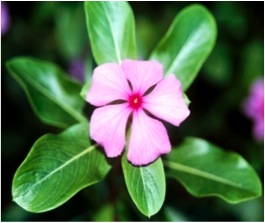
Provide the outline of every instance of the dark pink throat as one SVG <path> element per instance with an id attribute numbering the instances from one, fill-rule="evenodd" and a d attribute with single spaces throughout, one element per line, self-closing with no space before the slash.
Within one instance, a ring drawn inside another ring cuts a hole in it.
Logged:
<path id="1" fill-rule="evenodd" d="M 131 108 L 136 110 L 140 108 L 142 105 L 142 96 L 137 93 L 130 95 L 128 101 Z"/>

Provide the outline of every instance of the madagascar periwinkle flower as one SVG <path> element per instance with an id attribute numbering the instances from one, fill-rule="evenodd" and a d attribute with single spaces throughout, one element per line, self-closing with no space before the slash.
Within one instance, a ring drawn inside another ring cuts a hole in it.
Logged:
<path id="1" fill-rule="evenodd" d="M 93 139 L 104 148 L 105 152 L 108 157 L 116 157 L 120 155 L 124 149 L 126 142 L 126 127 L 131 116 L 131 120 L 129 139 L 127 144 L 128 150 L 127 157 L 130 162 L 135 165 L 146 165 L 157 159 L 160 155 L 169 153 L 171 149 L 169 138 L 166 130 L 159 118 L 176 126 L 186 119 L 190 112 L 185 102 L 182 94 L 181 83 L 174 75 L 169 75 L 163 79 L 163 68 L 161 64 L 155 61 L 140 61 L 125 59 L 120 64 L 112 63 L 106 63 L 99 66 L 93 72 L 91 87 L 87 94 L 86 98 L 88 102 L 95 106 L 99 106 L 92 114 L 90 125 L 90 134 Z"/>
<path id="2" fill-rule="evenodd" d="M 245 113 L 253 122 L 253 134 L 256 140 L 259 141 L 263 141 L 264 139 L 264 80 L 260 79 L 254 82 L 251 87 L 250 92 L 250 93 L 244 104 L 244 109 Z"/>

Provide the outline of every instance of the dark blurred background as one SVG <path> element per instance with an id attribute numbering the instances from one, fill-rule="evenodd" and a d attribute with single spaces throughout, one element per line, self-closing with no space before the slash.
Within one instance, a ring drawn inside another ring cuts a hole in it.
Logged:
<path id="1" fill-rule="evenodd" d="M 11 190 L 12 179 L 17 168 L 25 158 L 34 142 L 42 135 L 48 133 L 58 133 L 62 130 L 41 123 L 32 110 L 25 94 L 17 82 L 10 77 L 5 66 L 6 61 L 16 56 L 31 56 L 50 61 L 59 65 L 72 76 L 82 82 L 89 79 L 91 75 L 91 69 L 96 66 L 92 56 L 86 29 L 83 2 L 5 2 L 9 15 L 9 26 L 6 32 L 1 35 L 1 114 L 2 124 L 1 139 L 2 155 L 1 163 L 2 167 L 1 176 L 1 204 L 2 221 L 126 221 L 229 221 L 263 221 L 264 209 L 263 197 L 236 205 L 230 205 L 217 198 L 196 198 L 188 194 L 179 183 L 171 179 L 167 179 L 167 190 L 165 203 L 161 211 L 150 219 L 145 218 L 137 211 L 129 197 L 121 175 L 119 179 L 113 179 L 112 171 L 103 182 L 84 189 L 67 202 L 57 209 L 44 213 L 37 214 L 26 212 L 12 201 Z M 186 93 L 191 101 L 190 107 L 191 113 L 190 117 L 178 128 L 168 125 L 171 143 L 176 146 L 185 136 L 194 136 L 203 138 L 225 149 L 239 153 L 253 166 L 263 181 L 264 171 L 264 146 L 263 141 L 256 141 L 252 134 L 253 122 L 244 114 L 243 104 L 248 95 L 252 82 L 259 78 L 263 79 L 264 71 L 264 2 L 195 2 L 206 6 L 212 13 L 216 20 L 218 28 L 218 38 L 214 49 L 192 85 Z M 135 15 L 138 50 L 139 58 L 147 60 L 152 50 L 167 30 L 175 16 L 179 11 L 194 2 L 129 2 Z M 115 189 L 117 185 L 124 185 L 123 189 L 116 194 Z M 119 197 L 113 199 L 114 194 Z"/>

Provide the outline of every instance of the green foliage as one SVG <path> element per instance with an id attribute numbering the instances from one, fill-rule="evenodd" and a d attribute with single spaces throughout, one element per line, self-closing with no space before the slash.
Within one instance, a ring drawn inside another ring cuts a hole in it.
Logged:
<path id="1" fill-rule="evenodd" d="M 86 99 L 86 95 L 91 85 L 91 81 L 87 81 L 86 84 L 84 84 L 81 90 L 80 95 L 85 101 Z"/>
<path id="2" fill-rule="evenodd" d="M 71 7 L 63 7 L 60 5 L 57 6 L 58 14 L 56 14 L 55 22 L 56 24 L 56 32 L 58 39 L 59 50 L 60 50 L 62 56 L 69 60 L 70 59 L 75 59 L 79 57 L 83 51 L 86 44 L 88 40 L 86 34 L 85 15 L 83 9 L 83 4 L 78 4 L 77 6 Z"/>
<path id="3" fill-rule="evenodd" d="M 210 12 L 202 6 L 198 5 L 193 5 L 184 9 L 177 15 L 169 29 L 152 53 L 150 58 L 160 61 L 164 66 L 165 73 L 168 74 L 174 73 L 182 83 L 183 90 L 187 90 L 187 89 L 193 81 L 198 73 L 202 65 L 212 50 L 215 42 L 217 33 L 215 21 Z"/>
<path id="4" fill-rule="evenodd" d="M 244 50 L 243 50 L 241 63 L 242 69 L 241 81 L 245 84 L 245 86 L 249 87 L 249 83 L 253 82 L 255 79 L 264 77 L 264 43 L 261 41 L 251 41 L 245 48 Z"/>
<path id="5" fill-rule="evenodd" d="M 45 123 L 55 126 L 64 128 L 76 123 L 86 120 L 82 113 L 85 102 L 79 95 L 82 86 L 68 77 L 61 69 L 54 64 L 36 59 L 24 57 L 20 57 L 11 60 L 7 62 L 7 67 L 9 72 L 18 82 L 22 87 L 26 93 L 33 109 L 38 117 Z"/>
<path id="6" fill-rule="evenodd" d="M 87 25 L 88 32 L 92 49 L 93 54 L 97 64 L 100 64 L 108 62 L 115 62 L 120 63 L 122 59 L 127 58 L 136 58 L 135 28 L 134 17 L 131 9 L 127 2 L 85 2 L 85 10 Z"/>
<path id="7" fill-rule="evenodd" d="M 230 83 L 232 76 L 232 63 L 229 46 L 225 45 L 226 44 L 217 43 L 213 51 L 205 63 L 203 67 L 203 73 L 205 78 L 211 83 L 217 86 L 226 86 Z"/>
<path id="8" fill-rule="evenodd" d="M 44 123 L 63 128 L 70 127 L 59 135 L 47 134 L 38 139 L 14 176 L 12 187 L 13 200 L 24 209 L 31 212 L 42 212 L 54 209 L 67 201 L 83 188 L 101 181 L 107 174 L 111 168 L 104 153 L 98 150 L 96 145 L 91 145 L 87 120 L 83 115 L 83 110 L 87 92 L 90 88 L 93 65 L 92 57 L 88 51 L 86 55 L 86 84 L 82 86 L 73 80 L 54 64 L 31 58 L 16 58 L 8 61 L 7 66 L 9 72 L 19 83 L 25 91 L 36 114 Z M 261 183 L 253 168 L 238 154 L 224 151 L 204 140 L 197 138 L 188 138 L 179 146 L 172 151 L 163 162 L 161 158 L 146 166 L 137 167 L 129 163 L 124 152 L 121 162 L 125 181 L 129 194 L 139 211 L 145 215 L 139 215 L 139 219 L 153 216 L 160 210 L 165 200 L 166 186 L 164 164 L 168 176 L 178 180 L 188 192 L 197 197 L 216 196 L 230 203 L 237 203 L 261 196 Z M 93 55 L 97 64 L 112 62 L 120 63 L 123 58 L 137 59 L 134 16 L 128 2 L 84 2 L 85 11 L 81 13 L 81 7 L 57 8 L 57 4 L 52 6 L 52 10 L 57 13 L 55 17 L 55 32 L 59 40 L 58 44 L 63 58 L 68 60 L 80 56 L 85 44 L 86 39 L 83 34 L 86 18 L 86 25 Z M 176 16 L 168 31 L 151 54 L 150 59 L 154 59 L 163 64 L 166 74 L 174 73 L 182 83 L 183 90 L 187 90 L 195 78 L 203 64 L 211 52 L 215 43 L 217 33 L 215 21 L 211 14 L 205 7 L 198 5 L 192 5 L 185 8 Z M 217 47 L 205 65 L 206 77 L 216 85 L 228 85 L 232 79 L 233 64 L 230 44 L 217 44 Z M 263 71 L 263 42 L 253 40 L 242 55 L 242 72 L 240 85 L 247 85 Z M 95 221 L 105 221 L 116 220 L 118 212 L 122 213 L 118 220 L 128 220 L 129 213 L 121 193 L 112 197 L 97 210 L 93 214 L 89 213 L 89 217 Z M 231 106 L 222 106 L 228 102 L 226 98 L 214 109 L 202 118 L 204 111 L 201 106 L 196 112 L 200 119 L 213 120 L 208 129 L 214 129 L 219 116 L 223 118 L 223 107 L 231 110 Z M 172 206 L 165 205 L 164 210 L 160 212 L 167 220 L 176 221 L 187 220 L 181 211 Z M 152 22 L 143 25 L 143 29 L 146 39 L 152 43 L 151 39 L 158 28 Z M 240 33 L 245 33 L 243 20 L 238 19 L 229 29 L 236 36 L 241 37 Z M 108 190 L 104 188 L 97 188 L 102 196 L 94 195 L 101 203 L 101 198 L 106 196 Z M 237 5 L 233 3 L 234 7 L 224 19 L 230 22 Z M 188 132 L 199 130 L 193 120 L 193 125 L 189 127 Z M 239 33 L 233 28 L 239 24 L 243 27 Z M 120 181 L 119 177 L 113 178 L 116 187 Z M 183 93 L 186 104 L 190 103 L 188 96 Z M 43 16 L 51 17 L 53 13 L 47 14 L 45 9 Z M 224 17 L 223 9 L 220 11 L 220 20 Z M 231 94 L 226 90 L 226 94 L 234 98 L 236 94 Z M 233 84 L 232 90 L 241 94 Z M 225 9 L 229 9 L 230 4 L 225 4 Z M 91 199 L 93 205 L 96 199 Z M 113 192 L 109 187 L 109 193 Z M 147 49 L 141 51 L 146 53 Z"/>
<path id="9" fill-rule="evenodd" d="M 102 206 L 94 216 L 93 219 L 93 221 L 102 222 L 108 222 L 113 221 L 114 217 L 114 209 L 113 205 L 109 204 L 104 204 L 106 205 L 102 205 Z"/>
<path id="10" fill-rule="evenodd" d="M 158 212 L 162 206 L 165 198 L 165 175 L 164 171 L 163 164 L 160 158 L 153 163 L 146 166 L 137 167 L 128 162 L 126 155 L 124 152 L 122 159 L 122 166 L 125 180 L 128 191 L 133 201 L 139 210 L 146 216 L 150 217 Z"/>
<path id="11" fill-rule="evenodd" d="M 168 176 L 172 177 L 180 181 L 181 183 L 192 195 L 201 197 L 204 196 L 217 196 L 230 203 L 238 203 L 250 199 L 255 198 L 261 195 L 261 184 L 257 175 L 253 169 L 240 155 L 230 152 L 226 152 L 202 139 L 196 138 L 187 138 L 180 146 L 176 148 L 167 156 L 168 160 L 164 162 L 167 168 L 168 166 Z"/>
<path id="12" fill-rule="evenodd" d="M 88 127 L 87 123 L 80 123 L 66 130 L 58 135 L 48 134 L 41 137 L 33 146 L 27 157 L 18 169 L 13 179 L 12 190 L 13 200 L 22 207 L 28 211 L 35 212 L 44 212 L 56 208 L 68 200 L 84 187 L 94 184 L 103 179 L 110 169 L 110 166 L 106 160 L 105 155 L 95 148 L 97 147 L 89 143 L 88 136 Z"/>

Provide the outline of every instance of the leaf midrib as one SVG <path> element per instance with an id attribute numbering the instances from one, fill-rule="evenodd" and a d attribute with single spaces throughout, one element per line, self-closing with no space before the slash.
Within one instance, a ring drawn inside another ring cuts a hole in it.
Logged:
<path id="1" fill-rule="evenodd" d="M 139 167 L 140 171 L 140 175 L 141 181 L 143 185 L 144 194 L 146 195 L 147 194 L 146 191 L 147 193 L 145 182 L 143 175 L 143 171 L 144 171 L 142 167 Z M 144 200 L 146 204 L 148 211 L 148 213 L 146 214 L 150 215 L 150 212 L 149 214 L 150 210 L 149 205 L 147 201 L 146 196 L 144 196 Z"/>
<path id="2" fill-rule="evenodd" d="M 40 180 L 32 185 L 31 188 L 33 188 L 40 184 L 47 179 L 58 172 L 59 171 L 69 165 L 73 162 L 80 158 L 81 157 L 87 154 L 88 153 L 92 152 L 96 147 L 97 146 L 94 145 L 90 146 L 83 151 L 78 154 L 74 156 L 70 159 L 68 160 L 62 165 L 58 167 L 52 171 L 50 173 Z M 18 197 L 23 197 L 24 195 L 24 194 L 28 193 L 29 190 L 32 190 L 30 189 L 26 191 L 21 195 Z"/>
<path id="3" fill-rule="evenodd" d="M 174 170 L 175 170 L 197 176 L 207 179 L 217 182 L 225 184 L 236 188 L 240 188 L 244 190 L 246 190 L 246 189 L 241 187 L 240 185 L 235 183 L 231 181 L 214 175 L 204 171 L 200 170 L 184 165 L 170 161 L 164 161 L 164 164 L 168 167 Z"/>
<path id="4" fill-rule="evenodd" d="M 70 115 L 75 119 L 80 122 L 84 121 L 85 119 L 83 116 L 78 113 L 73 109 L 69 106 L 66 104 L 62 103 L 55 97 L 45 88 L 41 85 L 35 82 L 27 75 L 23 75 L 23 76 L 26 80 L 30 84 L 37 89 L 44 95 L 49 99 L 59 106 L 59 107 L 63 108 L 63 110 Z M 14 75 L 15 75 L 18 77 L 20 77 L 20 75 L 17 75 L 15 71 L 13 71 Z M 25 72 L 24 69 L 23 72 Z M 12 67 L 11 69 L 13 70 Z"/>
<path id="5" fill-rule="evenodd" d="M 168 75 L 173 72 L 174 68 L 178 62 L 181 57 L 183 51 L 185 51 L 188 46 L 190 42 L 194 37 L 195 36 L 194 33 L 198 33 L 197 32 L 201 27 L 204 24 L 200 24 L 200 26 L 195 29 L 190 35 L 184 43 L 182 48 L 180 50 L 175 58 L 172 62 L 168 69 L 167 68 L 166 75 Z M 172 31 L 168 36 L 170 36 L 173 31 L 172 29 Z M 169 37 L 165 37 L 167 38 Z"/>
<path id="6" fill-rule="evenodd" d="M 107 19 L 108 25 L 109 23 L 110 31 L 111 35 L 114 46 L 115 51 L 118 62 L 119 63 L 121 63 L 121 59 L 120 52 L 116 39 L 114 35 L 112 24 L 109 16 L 108 11 L 106 8 L 106 5 L 104 4 L 102 4 L 103 8 L 104 11 Z"/>

